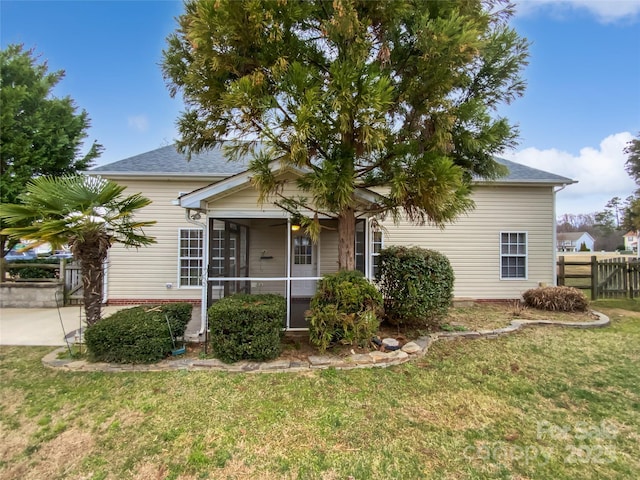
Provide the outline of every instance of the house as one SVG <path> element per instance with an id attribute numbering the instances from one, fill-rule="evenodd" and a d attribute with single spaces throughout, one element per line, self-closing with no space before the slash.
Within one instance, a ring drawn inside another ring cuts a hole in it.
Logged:
<path id="1" fill-rule="evenodd" d="M 638 235 L 640 232 L 636 231 L 630 231 L 623 236 L 624 240 L 624 247 L 626 251 L 637 251 L 638 245 Z"/>
<path id="2" fill-rule="evenodd" d="M 560 233 L 557 233 L 557 252 L 576 252 L 581 251 L 583 243 L 588 251 L 594 251 L 594 239 L 588 232 L 564 232 Z"/>
<path id="3" fill-rule="evenodd" d="M 107 304 L 134 304 L 170 301 L 188 301 L 201 304 L 203 313 L 211 302 L 236 292 L 279 293 L 288 298 L 287 329 L 302 329 L 307 327 L 304 315 L 318 279 L 323 275 L 337 270 L 337 236 L 335 219 L 320 217 L 322 228 L 318 242 L 314 243 L 287 212 L 271 202 L 260 203 L 245 162 L 226 162 L 220 148 L 193 156 L 189 163 L 170 145 L 93 169 L 88 174 L 100 175 L 127 187 L 126 194 L 141 193 L 153 201 L 139 213 L 139 219 L 158 221 L 146 233 L 155 237 L 157 244 L 134 251 L 115 244 L 109 253 L 105 298 Z M 381 247 L 392 245 L 417 246 L 438 250 L 448 256 L 456 275 L 454 297 L 487 300 L 517 299 L 526 290 L 542 284 L 554 284 L 556 278 L 555 189 L 575 182 L 570 179 L 501 159 L 510 174 L 496 181 L 477 181 L 474 190 L 475 210 L 442 230 L 426 225 L 420 227 L 405 220 L 396 225 L 389 218 L 378 222 L 364 216 L 359 218 L 356 227 L 355 264 L 369 278 L 373 277 Z M 303 173 L 293 168 L 281 169 L 279 162 L 272 162 L 272 171 L 287 193 L 297 192 L 296 179 Z M 364 190 L 357 197 L 362 206 L 377 199 L 378 193 Z"/>

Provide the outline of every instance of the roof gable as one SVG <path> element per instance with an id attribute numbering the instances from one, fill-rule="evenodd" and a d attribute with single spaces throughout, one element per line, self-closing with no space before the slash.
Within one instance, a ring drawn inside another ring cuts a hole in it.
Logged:
<path id="1" fill-rule="evenodd" d="M 246 170 L 238 174 L 229 177 L 219 182 L 211 184 L 186 194 L 179 197 L 179 203 L 183 208 L 192 209 L 205 209 L 205 204 L 211 201 L 215 198 L 250 186 L 252 176 L 253 172 Z M 280 176 L 290 173 L 297 177 L 304 175 L 308 170 L 292 166 L 282 167 L 279 161 L 272 161 L 270 165 L 271 170 L 276 176 Z M 358 188 L 355 192 L 355 196 L 361 201 L 365 203 L 374 203 L 383 198 L 378 194 L 368 189 Z"/>

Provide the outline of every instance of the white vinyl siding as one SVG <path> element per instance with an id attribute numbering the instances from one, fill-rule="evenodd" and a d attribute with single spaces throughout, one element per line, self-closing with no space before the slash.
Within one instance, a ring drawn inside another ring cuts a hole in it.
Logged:
<path id="1" fill-rule="evenodd" d="M 396 225 L 390 218 L 383 222 L 384 245 L 419 246 L 440 251 L 449 258 L 456 276 L 454 296 L 481 299 L 518 299 L 524 291 L 541 283 L 554 284 L 554 236 L 553 187 L 530 185 L 516 186 L 494 185 L 477 185 L 472 192 L 476 208 L 442 230 L 427 225 L 419 226 L 403 220 Z M 112 179 L 126 187 L 125 194 L 141 193 L 153 201 L 135 217 L 141 221 L 154 220 L 158 223 L 145 229 L 146 234 L 155 237 L 157 244 L 137 249 L 128 249 L 116 244 L 109 250 L 108 299 L 158 299 L 176 301 L 200 298 L 199 288 L 167 288 L 177 286 L 178 254 L 178 228 L 193 229 L 197 227 L 185 219 L 185 209 L 171 204 L 179 192 L 192 191 L 210 184 L 208 178 L 200 181 L 180 178 L 139 180 L 119 177 Z M 245 213 L 250 231 L 249 275 L 263 277 L 286 275 L 286 213 L 269 203 L 257 205 L 257 195 L 250 185 L 210 203 L 212 217 L 236 218 L 239 212 Z M 499 238 L 501 232 L 527 232 L 527 278 L 501 281 Z M 319 255 L 320 275 L 337 271 L 337 230 L 323 229 Z M 251 286 L 254 292 L 265 292 L 276 288 L 275 281 Z M 375 241 L 371 234 L 369 253 L 375 262 Z M 326 221 L 326 226 L 335 227 L 335 221 Z M 270 217 L 258 221 L 261 214 Z"/>
<path id="2" fill-rule="evenodd" d="M 420 226 L 404 220 L 396 224 L 390 219 L 383 222 L 385 246 L 418 246 L 438 251 L 446 255 L 450 261 L 455 273 L 454 296 L 458 298 L 489 299 L 519 299 L 522 293 L 543 283 L 553 285 L 555 280 L 554 245 L 553 233 L 555 226 L 553 207 L 553 188 L 549 186 L 503 186 L 479 185 L 474 188 L 472 197 L 477 207 L 468 214 L 461 216 L 453 223 L 447 224 L 443 230 L 428 225 Z M 508 231 L 527 232 L 527 279 L 500 280 L 500 263 L 499 234 Z"/>
<path id="3" fill-rule="evenodd" d="M 202 284 L 202 270 L 204 257 L 203 244 L 203 229 L 185 229 L 181 228 L 179 231 L 179 245 L 178 252 L 179 272 L 178 281 L 179 287 L 200 287 Z"/>
<path id="4" fill-rule="evenodd" d="M 192 229 L 197 227 L 185 219 L 185 209 L 172 204 L 180 192 L 189 191 L 205 186 L 209 183 L 205 178 L 201 181 L 185 180 L 137 180 L 121 177 L 112 179 L 122 186 L 126 186 L 125 195 L 139 193 L 150 199 L 152 203 L 137 213 L 134 220 L 145 221 L 157 221 L 155 225 L 145 228 L 144 233 L 155 238 L 156 243 L 148 247 L 134 248 L 125 248 L 119 244 L 114 244 L 109 250 L 107 300 L 133 300 L 142 299 L 172 301 L 201 300 L 200 288 L 178 288 L 179 264 L 178 259 L 179 237 L 177 233 L 180 228 Z"/>
<path id="5" fill-rule="evenodd" d="M 500 276 L 501 280 L 522 280 L 527 278 L 527 232 L 500 232 Z"/>

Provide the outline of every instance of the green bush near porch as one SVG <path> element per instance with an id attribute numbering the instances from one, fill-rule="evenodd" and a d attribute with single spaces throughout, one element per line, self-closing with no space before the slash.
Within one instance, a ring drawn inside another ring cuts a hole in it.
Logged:
<path id="1" fill-rule="evenodd" d="M 90 360 L 94 361 L 120 363 L 149 363 L 156 362 L 168 356 L 174 347 L 167 323 L 168 319 L 174 337 L 182 337 L 191 318 L 192 304 L 184 302 L 153 306 L 135 307 L 118 311 L 86 329 L 84 336 Z"/>
<path id="2" fill-rule="evenodd" d="M 317 291 L 311 301 L 311 312 L 309 330 L 310 342 L 323 351 L 335 343 L 366 345 L 377 332 L 380 324 L 379 314 L 382 310 L 382 297 L 375 287 L 358 271 L 342 271 L 332 274 L 326 275 L 320 280 Z"/>
<path id="3" fill-rule="evenodd" d="M 227 363 L 231 363 L 241 360 L 253 360 L 262 361 L 277 358 L 281 351 L 281 341 L 286 320 L 286 305 L 284 297 L 273 294 L 261 294 L 255 295 L 239 294 L 224 298 L 214 303 L 208 310 L 211 349 L 215 357 Z"/>
<path id="4" fill-rule="evenodd" d="M 447 257 L 438 251 L 414 247 L 390 247 L 381 250 L 379 268 L 376 277 L 384 299 L 384 307 L 387 320 L 394 325 L 417 327 L 437 328 L 446 316 L 452 301 L 455 275 Z"/>

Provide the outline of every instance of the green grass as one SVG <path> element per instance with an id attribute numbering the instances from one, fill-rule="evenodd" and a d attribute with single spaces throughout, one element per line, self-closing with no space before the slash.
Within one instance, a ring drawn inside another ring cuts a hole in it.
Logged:
<path id="1" fill-rule="evenodd" d="M 602 299 L 595 301 L 591 303 L 593 308 L 596 309 L 601 308 L 606 309 L 606 308 L 626 310 L 632 312 L 640 312 L 640 299 L 636 298 L 632 299 L 625 298 L 623 299 Z"/>
<path id="2" fill-rule="evenodd" d="M 613 326 L 602 329 L 533 328 L 495 340 L 437 342 L 422 360 L 389 369 L 329 370 L 297 374 L 229 374 L 214 372 L 123 373 L 74 373 L 44 369 L 39 361 L 48 348 L 4 347 L 0 350 L 0 478 L 169 479 L 234 478 L 347 479 L 534 479 L 633 479 L 640 469 L 637 447 L 640 437 L 640 317 L 636 303 L 596 303 L 593 307 L 611 315 Z"/>

